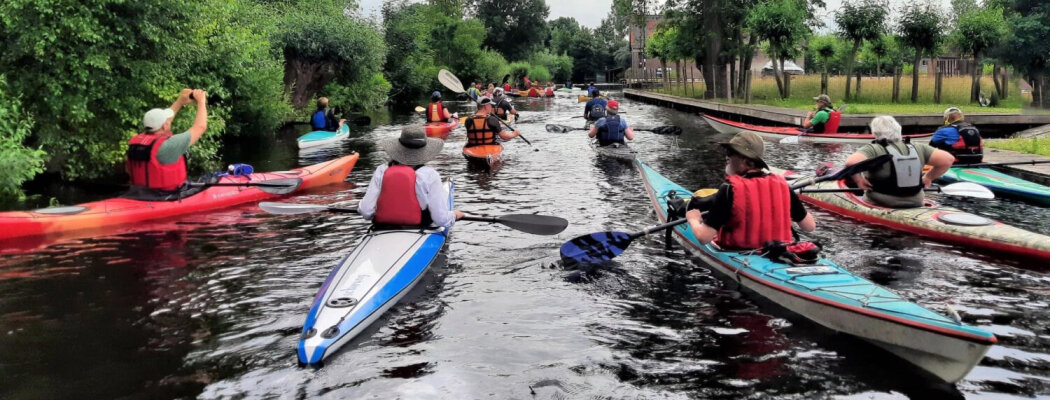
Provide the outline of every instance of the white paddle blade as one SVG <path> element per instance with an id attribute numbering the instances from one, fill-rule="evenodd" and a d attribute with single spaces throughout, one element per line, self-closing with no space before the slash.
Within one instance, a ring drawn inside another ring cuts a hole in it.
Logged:
<path id="1" fill-rule="evenodd" d="M 414 110 L 415 110 L 416 113 L 421 113 L 425 111 L 425 108 L 421 106 L 416 106 Z"/>
<path id="2" fill-rule="evenodd" d="M 961 182 L 939 187 L 941 192 L 948 195 L 969 197 L 983 199 L 995 199 L 994 193 L 984 186 L 970 182 Z"/>
<path id="3" fill-rule="evenodd" d="M 262 202 L 259 204 L 259 208 L 269 213 L 281 215 L 292 215 L 310 213 L 324 211 L 330 208 L 326 205 L 288 203 L 269 202 Z"/>
<path id="4" fill-rule="evenodd" d="M 461 93 L 465 92 L 463 85 L 459 79 L 453 74 L 449 71 L 445 69 L 441 69 L 438 74 L 438 78 L 442 85 L 456 93 Z"/>
<path id="5" fill-rule="evenodd" d="M 791 136 L 783 138 L 778 142 L 781 144 L 798 144 L 799 142 L 799 136 Z"/>

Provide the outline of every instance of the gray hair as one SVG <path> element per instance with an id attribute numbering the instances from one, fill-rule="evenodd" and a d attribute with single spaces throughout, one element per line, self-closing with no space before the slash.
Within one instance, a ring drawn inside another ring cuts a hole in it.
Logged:
<path id="1" fill-rule="evenodd" d="M 876 140 L 885 140 L 888 142 L 900 142 L 902 137 L 901 135 L 902 127 L 892 116 L 876 116 L 869 124 L 870 129 Z"/>

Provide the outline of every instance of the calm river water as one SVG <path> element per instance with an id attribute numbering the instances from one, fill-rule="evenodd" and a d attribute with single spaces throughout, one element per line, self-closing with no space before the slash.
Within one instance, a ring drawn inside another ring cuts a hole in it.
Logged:
<path id="1" fill-rule="evenodd" d="M 971 323 L 998 334 L 1000 342 L 966 379 L 954 385 L 932 383 L 913 368 L 869 344 L 810 323 L 729 283 L 680 249 L 665 250 L 661 237 L 639 241 L 607 268 L 584 272 L 561 268 L 557 250 L 564 241 L 595 230 L 633 230 L 656 223 L 637 172 L 627 165 L 596 160 L 583 132 L 547 133 L 545 122 L 582 126 L 576 99 L 518 100 L 522 131 L 540 152 L 520 141 L 506 144 L 505 164 L 493 173 L 469 169 L 460 154 L 464 132 L 454 132 L 434 166 L 457 183 L 458 208 L 479 214 L 538 213 L 567 217 L 571 227 L 555 237 L 532 236 L 493 225 L 458 223 L 446 251 L 414 291 L 319 369 L 297 367 L 294 351 L 301 326 L 320 283 L 368 226 L 356 216 L 323 214 L 272 217 L 249 205 L 154 224 L 146 231 L 63 241 L 40 249 L 0 257 L 0 399 L 334 398 L 425 399 L 769 398 L 994 399 L 1050 396 L 1050 282 L 1044 266 L 1008 260 L 865 225 L 817 210 L 819 229 L 812 237 L 826 244 L 826 255 L 855 272 L 936 310 L 949 301 Z M 678 138 L 639 132 L 635 145 L 644 161 L 689 188 L 712 186 L 720 182 L 724 160 L 714 141 L 726 140 L 694 115 L 624 100 L 625 117 L 635 125 L 680 125 L 686 133 Z M 226 159 L 251 162 L 259 170 L 286 169 L 357 150 L 363 156 L 346 184 L 322 189 L 291 200 L 319 203 L 359 200 L 375 167 L 386 160 L 373 142 L 397 135 L 404 124 L 420 123 L 420 116 L 391 114 L 377 117 L 375 126 L 356 130 L 344 146 L 300 158 L 295 149 L 296 131 L 277 134 L 274 141 L 227 150 Z M 1050 234 L 1050 210 L 1004 199 L 984 202 L 942 198 L 942 202 Z M 847 145 L 769 145 L 771 164 L 810 172 L 820 160 L 841 161 L 853 147 Z"/>

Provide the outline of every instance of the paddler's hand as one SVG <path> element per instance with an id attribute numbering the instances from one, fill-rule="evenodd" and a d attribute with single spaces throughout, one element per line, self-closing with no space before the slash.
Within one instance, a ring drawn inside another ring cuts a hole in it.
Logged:
<path id="1" fill-rule="evenodd" d="M 922 180 L 923 185 L 926 189 L 930 188 L 933 180 L 927 175 L 923 175 Z"/>
<path id="2" fill-rule="evenodd" d="M 192 103 L 194 101 L 190 99 L 190 95 L 193 93 L 192 89 L 186 88 L 181 91 L 181 92 L 178 98 L 178 101 L 183 105 Z"/>
<path id="3" fill-rule="evenodd" d="M 202 89 L 196 89 L 192 91 L 192 95 L 193 97 L 196 101 L 198 105 L 206 104 L 206 99 L 207 93 Z"/>
<path id="4" fill-rule="evenodd" d="M 872 190 L 872 185 L 861 172 L 852 176 L 854 182 L 858 188 L 866 190 Z"/>
<path id="5" fill-rule="evenodd" d="M 697 209 L 694 209 L 687 211 L 686 216 L 687 221 L 691 224 L 698 223 L 702 220 L 702 212 Z"/>
<path id="6" fill-rule="evenodd" d="M 458 220 L 462 219 L 465 215 L 462 211 L 456 210 L 453 211 L 453 212 L 455 216 L 455 219 Z"/>

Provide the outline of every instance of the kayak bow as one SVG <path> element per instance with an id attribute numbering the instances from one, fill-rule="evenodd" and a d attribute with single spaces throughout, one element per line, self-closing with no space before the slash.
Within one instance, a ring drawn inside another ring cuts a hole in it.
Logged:
<path id="1" fill-rule="evenodd" d="M 723 134 L 734 134 L 744 131 L 750 131 L 765 137 L 774 139 L 797 138 L 802 141 L 819 142 L 850 143 L 868 143 L 875 139 L 871 133 L 836 133 L 832 134 L 818 133 L 804 133 L 797 127 L 784 127 L 766 126 L 742 123 L 715 117 L 705 114 L 701 114 L 704 120 L 713 128 Z M 928 142 L 933 133 L 911 134 L 902 136 L 916 142 Z"/>

